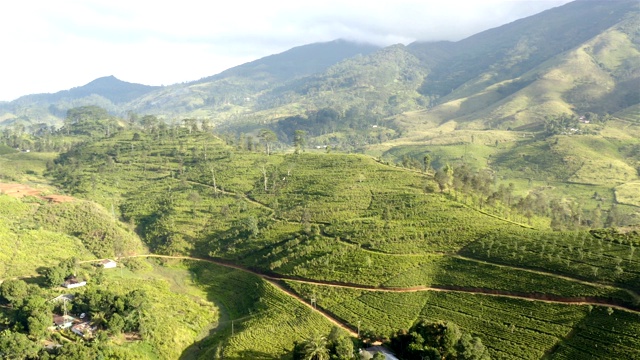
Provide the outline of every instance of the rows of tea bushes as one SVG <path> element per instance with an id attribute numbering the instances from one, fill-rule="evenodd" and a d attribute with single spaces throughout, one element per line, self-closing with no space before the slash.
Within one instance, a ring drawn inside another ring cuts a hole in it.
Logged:
<path id="1" fill-rule="evenodd" d="M 497 228 L 516 227 L 505 221 L 479 213 L 437 194 L 425 194 L 406 192 L 390 192 L 374 191 L 366 219 L 353 219 L 340 221 L 324 228 L 327 234 L 360 244 L 365 248 L 392 253 L 409 253 L 454 252 L 488 232 Z"/>
<path id="2" fill-rule="evenodd" d="M 440 256 L 427 266 L 418 266 L 404 273 L 400 273 L 382 285 L 392 287 L 411 287 L 431 285 L 437 287 L 468 289 L 496 290 L 519 295 L 537 296 L 543 298 L 547 295 L 558 298 L 598 298 L 604 300 L 610 300 L 626 306 L 636 306 L 636 299 L 628 292 L 619 288 L 583 283 L 550 275 L 529 271 L 525 269 L 510 268 L 463 258 L 447 256 Z"/>
<path id="3" fill-rule="evenodd" d="M 491 349 L 493 357 L 499 359 L 539 359 L 559 341 L 572 331 L 573 327 L 586 315 L 587 310 L 585 306 L 562 305 L 494 297 L 487 297 L 481 298 L 477 295 L 454 293 L 437 293 L 432 296 L 426 304 L 422 311 L 423 315 L 431 319 L 437 319 L 444 318 L 454 322 L 462 328 L 481 334 L 484 344 Z"/>
<path id="4" fill-rule="evenodd" d="M 220 356 L 239 359 L 278 358 L 290 352 L 293 348 L 294 341 L 301 341 L 315 332 L 328 333 L 332 326 L 323 316 L 303 305 L 272 285 L 254 275 L 201 262 L 188 262 L 196 283 L 206 290 L 221 308 L 222 316 L 215 336 L 208 338 L 200 345 L 201 351 L 198 352 L 198 359 L 208 359 Z"/>
<path id="5" fill-rule="evenodd" d="M 264 177 L 258 180 L 251 195 L 279 212 L 281 216 L 294 221 L 305 217 L 312 222 L 330 222 L 365 216 L 372 200 L 372 190 L 379 188 L 415 192 L 420 190 L 421 184 L 428 180 L 414 174 L 409 174 L 378 164 L 371 159 L 361 156 L 338 154 L 303 154 L 283 156 L 284 161 L 276 167 L 267 170 L 267 182 L 265 190 Z"/>
<path id="6" fill-rule="evenodd" d="M 637 314 L 603 307 L 565 305 L 481 295 L 429 291 L 408 293 L 378 292 L 302 284 L 287 282 L 290 287 L 307 299 L 315 299 L 317 304 L 355 327 L 359 324 L 362 332 L 369 331 L 384 337 L 399 329 L 407 329 L 420 317 L 435 321 L 440 320 L 452 321 L 463 329 L 481 337 L 483 343 L 490 349 L 492 357 L 498 359 L 538 359 L 564 341 L 567 336 L 574 336 L 565 342 L 569 345 L 603 331 L 611 331 L 609 335 L 601 336 L 598 342 L 599 356 L 586 358 L 634 358 L 640 355 L 640 347 L 629 347 L 639 342 L 633 331 L 637 331 L 639 320 Z M 580 344 L 585 352 L 591 351 L 586 344 Z M 584 324 L 598 324 L 593 330 Z M 557 355 L 567 352 L 561 347 Z M 617 336 L 618 331 L 623 336 Z"/>
<path id="7" fill-rule="evenodd" d="M 62 185 L 100 203 L 136 226 L 140 234 L 146 234 L 148 225 L 161 217 L 159 212 L 169 213 L 162 221 L 169 221 L 153 234 L 154 242 L 169 228 L 178 236 L 165 246 L 167 239 L 161 239 L 159 243 L 150 243 L 152 249 L 166 253 L 192 252 L 204 237 L 224 239 L 243 237 L 242 222 L 251 223 L 253 218 L 261 229 L 269 226 L 270 217 L 300 223 L 307 227 L 314 223 L 327 225 L 322 229 L 326 235 L 359 244 L 365 248 L 392 253 L 425 253 L 457 250 L 496 227 L 512 227 L 509 223 L 480 213 L 438 194 L 424 192 L 432 180 L 423 175 L 379 164 L 367 157 L 338 154 L 305 154 L 275 155 L 236 151 L 211 134 L 183 132 L 157 141 L 150 135 L 124 131 L 110 138 L 88 144 L 64 154 L 52 170 Z M 236 255 L 239 245 L 226 240 L 218 246 L 212 243 L 215 256 Z M 158 204 L 170 201 L 171 211 L 160 210 Z M 210 253 L 203 248 L 198 254 Z"/>
<path id="8" fill-rule="evenodd" d="M 293 348 L 294 342 L 300 342 L 308 338 L 315 333 L 329 333 L 333 325 L 321 315 L 295 300 L 269 284 L 265 284 L 265 292 L 260 301 L 265 311 L 240 322 L 233 335 L 226 341 L 223 353 L 224 358 L 256 359 L 261 358 L 277 358 L 287 355 Z"/>
<path id="9" fill-rule="evenodd" d="M 640 340 L 638 336 L 640 332 L 640 315 L 599 307 L 592 310 L 588 316 L 578 323 L 576 332 L 564 339 L 548 358 L 553 359 L 584 359 L 588 360 L 603 359 L 635 359 L 640 358 Z"/>
<path id="10" fill-rule="evenodd" d="M 358 248 L 351 244 L 323 236 L 298 232 L 293 234 L 287 239 L 251 257 L 241 260 L 248 266 L 263 268 L 267 264 L 269 270 L 283 274 L 306 278 L 328 281 L 352 283 L 378 286 L 383 283 L 395 274 L 405 272 L 417 266 L 428 266 L 436 256 L 432 255 L 391 255 L 373 252 Z M 278 223 L 274 228 L 282 226 Z"/>
<path id="11" fill-rule="evenodd" d="M 639 241 L 633 237 L 598 237 L 597 233 L 581 232 L 550 232 L 534 231 L 522 229 L 517 231 L 501 232 L 493 232 L 464 248 L 461 253 L 467 256 L 492 262 L 539 269 L 550 272 L 563 274 L 592 281 L 598 281 L 614 283 L 636 291 L 640 291 L 640 255 L 636 250 Z"/>
<path id="12" fill-rule="evenodd" d="M 375 292 L 366 290 L 306 284 L 286 281 L 286 285 L 310 303 L 314 301 L 318 307 L 328 311 L 354 328 L 360 328 L 361 332 L 371 332 L 381 336 L 389 336 L 399 329 L 408 329 L 419 316 L 425 303 L 429 297 L 430 292 L 409 292 L 405 293 L 383 292 Z"/>
<path id="13" fill-rule="evenodd" d="M 307 234 L 300 230 L 300 225 L 279 221 L 260 234 L 270 236 L 272 245 L 268 245 L 265 239 L 261 242 L 265 247 L 259 251 L 229 258 L 240 262 L 248 267 L 306 279 L 336 283 L 397 288 L 434 287 L 468 290 L 479 289 L 483 291 L 500 291 L 517 295 L 525 295 L 542 298 L 548 295 L 557 298 L 595 298 L 605 301 L 611 301 L 626 306 L 636 306 L 636 300 L 629 292 L 615 287 L 587 283 L 521 268 L 514 268 L 451 255 L 439 254 L 388 254 L 365 249 L 355 244 L 315 234 Z"/>

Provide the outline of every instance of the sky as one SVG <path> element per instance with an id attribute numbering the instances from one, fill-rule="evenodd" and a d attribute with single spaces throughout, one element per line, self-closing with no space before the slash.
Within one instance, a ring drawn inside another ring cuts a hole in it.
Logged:
<path id="1" fill-rule="evenodd" d="M 398 0 L 392 1 L 358 0 L 256 1 L 236 0 L 225 3 L 199 0 L 150 1 L 144 0 L 23 0 L 0 2 L 0 43 L 3 50 L 0 59 L 0 101 L 10 101 L 27 94 L 56 92 L 85 84 L 97 78 L 112 75 L 124 81 L 153 85 L 168 85 L 196 80 L 215 74 L 234 66 L 305 44 L 334 40 L 339 38 L 385 46 L 399 43 L 408 44 L 414 41 L 459 40 L 477 33 L 570 2 L 566 0 L 484 0 L 480 1 L 444 0 Z"/>

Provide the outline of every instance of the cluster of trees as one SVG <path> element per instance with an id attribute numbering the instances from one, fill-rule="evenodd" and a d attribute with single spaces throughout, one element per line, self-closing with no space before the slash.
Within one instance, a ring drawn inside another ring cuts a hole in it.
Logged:
<path id="1" fill-rule="evenodd" d="M 318 333 L 314 334 L 302 342 L 296 342 L 294 346 L 293 355 L 293 360 L 343 360 L 356 359 L 357 353 L 352 339 L 348 336 L 340 332 L 339 328 L 333 328 L 328 336 Z"/>
<path id="2" fill-rule="evenodd" d="M 578 117 L 577 115 L 573 115 L 563 114 L 559 116 L 546 116 L 544 119 L 544 136 L 550 136 L 564 134 L 570 134 L 581 133 L 580 122 L 581 119 L 586 122 L 597 124 L 605 124 L 611 117 L 607 114 L 602 116 L 588 111 L 582 118 Z"/>
<path id="3" fill-rule="evenodd" d="M 185 131 L 190 134 L 200 132 L 208 132 L 212 130 L 213 126 L 210 119 L 206 118 L 201 119 L 187 118 L 183 119 L 180 121 L 174 121 L 169 124 L 163 120 L 154 115 L 147 115 L 141 116 L 135 113 L 131 112 L 128 115 L 129 128 L 138 128 L 144 133 L 152 135 L 157 139 L 169 136 L 173 138 L 181 131 Z"/>
<path id="4" fill-rule="evenodd" d="M 559 116 L 546 116 L 544 120 L 544 133 L 546 136 L 550 136 L 562 134 L 568 134 L 575 131 L 579 128 L 579 118 L 575 115 L 563 114 Z"/>
<path id="5" fill-rule="evenodd" d="M 141 315 L 150 304 L 144 291 L 140 290 L 134 290 L 124 295 L 119 295 L 113 292 L 89 286 L 85 292 L 79 294 L 74 300 L 72 304 L 72 309 L 74 313 L 83 313 L 88 314 L 92 324 L 100 329 L 106 329 L 112 334 L 119 334 L 123 332 L 139 332 L 141 323 Z"/>
<path id="6" fill-rule="evenodd" d="M 45 359 L 49 358 L 64 359 L 97 358 L 124 358 L 120 356 L 108 357 L 119 352 L 116 348 L 105 345 L 108 334 L 116 335 L 125 332 L 139 332 L 144 336 L 141 326 L 144 315 L 149 305 L 148 296 L 141 290 L 134 290 L 123 295 L 119 295 L 110 291 L 90 287 L 65 304 L 49 301 L 52 294 L 36 285 L 17 279 L 10 279 L 0 283 L 0 301 L 8 310 L 0 314 L 0 324 L 3 329 L 0 333 L 0 359 Z M 63 347 L 51 350 L 43 348 L 40 341 L 53 335 L 48 329 L 53 324 L 52 317 L 53 313 L 63 314 L 63 305 L 69 313 L 77 314 L 86 313 L 93 326 L 103 330 L 98 332 L 95 341 L 87 342 L 83 341 L 75 343 L 67 341 Z M 67 266 L 72 262 L 65 262 L 60 268 Z"/>
<path id="7" fill-rule="evenodd" d="M 408 330 L 400 330 L 390 339 L 385 340 L 388 347 L 392 349 L 397 357 L 407 360 L 489 360 L 490 356 L 488 350 L 482 343 L 481 339 L 463 331 L 455 323 L 442 321 L 430 321 L 422 319 L 416 323 Z M 294 343 L 293 360 L 326 360 L 371 359 L 376 360 L 385 358 L 384 354 L 376 352 L 373 356 L 367 352 L 356 350 L 366 345 L 357 340 L 356 342 L 345 334 L 341 334 L 338 328 L 334 328 L 328 336 L 318 333 L 314 334 L 303 341 Z"/>
<path id="8" fill-rule="evenodd" d="M 64 152 L 70 150 L 74 143 L 86 138 L 101 138 L 110 137 L 128 128 L 138 129 L 143 133 L 149 134 L 159 140 L 165 137 L 174 137 L 180 132 L 185 131 L 190 133 L 197 132 L 207 132 L 214 129 L 210 119 L 199 119 L 188 118 L 168 124 L 163 120 L 153 115 L 140 116 L 134 113 L 129 113 L 127 120 L 121 119 L 108 113 L 106 109 L 96 106 L 82 106 L 69 109 L 66 114 L 63 124 L 60 128 L 44 123 L 39 123 L 28 125 L 18 122 L 4 128 L 0 132 L 0 144 L 4 144 L 10 147 L 24 150 Z M 69 136 L 76 136 L 77 140 L 71 140 Z"/>
<path id="9" fill-rule="evenodd" d="M 455 167 L 446 164 L 434 172 L 434 179 L 440 192 L 450 192 L 457 198 L 462 195 L 464 201 L 470 201 L 480 208 L 489 207 L 501 207 L 530 220 L 534 215 L 552 218 L 551 227 L 558 230 L 576 229 L 587 227 L 593 228 L 618 226 L 622 220 L 622 216 L 618 211 L 615 204 L 606 212 L 599 207 L 585 215 L 582 204 L 574 200 L 550 198 L 542 192 L 533 191 L 523 197 L 514 195 L 515 187 L 513 183 L 495 185 L 496 181 L 494 174 L 489 170 L 482 170 L 476 171 L 466 164 L 462 164 Z M 414 168 L 420 168 L 430 173 L 431 156 L 426 154 L 421 165 L 414 159 L 408 162 Z M 428 183 L 426 191 L 435 191 L 432 185 Z"/>
<path id="10" fill-rule="evenodd" d="M 191 243 L 180 234 L 175 231 L 174 216 L 177 212 L 174 200 L 172 196 L 168 196 L 157 204 L 153 212 L 139 220 L 138 230 L 144 237 L 147 243 L 154 252 L 170 255 L 185 254 L 191 247 Z"/>
<path id="11" fill-rule="evenodd" d="M 47 328 L 52 325 L 52 318 L 53 304 L 47 300 L 45 292 L 36 285 L 30 285 L 20 279 L 11 279 L 3 282 L 0 286 L 0 300 L 6 304 L 11 311 L 6 312 L 1 322 L 5 329 L 0 335 L 0 353 L 19 354 L 23 352 L 29 354 L 36 353 L 40 348 L 36 342 L 47 336 L 48 332 Z M 5 358 L 13 358 L 9 356 Z"/>
<path id="12" fill-rule="evenodd" d="M 363 144 L 368 143 L 377 143 L 383 140 L 389 139 L 391 135 L 387 132 L 383 133 L 379 132 L 372 135 L 372 126 L 380 123 L 381 117 L 368 109 L 354 106 L 353 106 L 342 112 L 328 107 L 307 111 L 305 115 L 298 115 L 284 118 L 275 125 L 274 130 L 283 141 L 295 144 L 299 138 L 299 131 L 304 131 L 305 135 L 315 137 L 340 132 L 346 133 L 350 135 L 343 139 L 336 138 L 335 141 L 346 141 L 350 142 L 359 141 Z"/>
<path id="13" fill-rule="evenodd" d="M 414 325 L 407 331 L 399 331 L 391 340 L 390 345 L 398 357 L 407 360 L 440 360 L 444 359 L 449 360 L 489 360 L 490 356 L 487 349 L 482 343 L 481 339 L 473 336 L 460 330 L 455 323 L 441 321 L 433 322 L 425 320 L 421 320 Z"/>
<path id="14" fill-rule="evenodd" d="M 44 151 L 54 151 L 59 152 L 68 151 L 74 143 L 80 141 L 85 137 L 95 138 L 108 137 L 125 129 L 118 119 L 110 114 L 104 109 L 97 106 L 83 106 L 68 110 L 62 127 L 58 129 L 53 125 L 49 125 L 45 123 L 38 123 L 27 126 L 19 122 L 4 128 L 0 133 L 0 143 L 23 150 Z M 77 140 L 71 140 L 68 136 L 76 136 Z"/>
<path id="15" fill-rule="evenodd" d="M 31 340 L 38 340 L 44 338 L 47 333 L 47 328 L 52 324 L 52 313 L 53 307 L 51 303 L 45 299 L 46 294 L 38 287 L 34 285 L 29 285 L 22 280 L 16 279 L 4 281 L 0 286 L 0 295 L 3 301 L 13 310 L 10 314 L 8 318 L 4 319 L 5 326 L 10 330 L 26 334 Z"/>
<path id="16" fill-rule="evenodd" d="M 55 126 L 44 123 L 40 123 L 27 126 L 19 122 L 4 127 L 0 132 L 0 143 L 12 148 L 22 150 L 26 150 L 43 152 L 52 151 L 59 152 L 66 151 L 71 148 L 72 143 L 59 136 Z"/>
<path id="17" fill-rule="evenodd" d="M 68 276 L 75 276 L 77 272 L 78 262 L 78 258 L 72 257 L 57 263 L 59 264 L 51 267 L 46 267 L 40 270 L 41 275 L 43 275 L 45 280 L 46 285 L 50 287 L 57 287 L 62 285 Z"/>

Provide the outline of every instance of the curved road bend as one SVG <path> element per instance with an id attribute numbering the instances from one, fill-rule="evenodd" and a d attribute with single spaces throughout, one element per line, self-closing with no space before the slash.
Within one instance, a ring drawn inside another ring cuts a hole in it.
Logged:
<path id="1" fill-rule="evenodd" d="M 234 264 L 223 261 L 211 259 L 186 256 L 178 256 L 146 254 L 129 256 L 121 258 L 140 257 L 145 257 L 200 261 L 208 262 L 217 265 L 253 274 L 267 281 L 282 291 L 314 310 L 320 313 L 332 322 L 353 334 L 353 330 L 323 310 L 315 308 L 297 294 L 282 285 L 277 281 L 288 281 L 313 285 L 343 288 L 366 291 L 389 292 L 412 292 L 427 291 L 450 292 L 467 293 L 532 301 L 538 301 L 557 304 L 580 305 L 605 306 L 625 311 L 640 313 L 640 310 L 611 302 L 604 299 L 583 297 L 577 298 L 571 298 L 542 294 L 524 294 L 492 289 L 476 288 L 470 288 L 451 286 L 434 287 L 424 286 L 410 287 L 406 288 L 373 286 L 338 282 L 304 279 L 283 275 L 268 275 Z"/>

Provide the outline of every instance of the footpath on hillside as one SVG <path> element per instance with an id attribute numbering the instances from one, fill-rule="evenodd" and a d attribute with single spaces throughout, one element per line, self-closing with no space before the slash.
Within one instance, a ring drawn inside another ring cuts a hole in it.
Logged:
<path id="1" fill-rule="evenodd" d="M 143 254 L 124 257 L 142 257 L 172 259 L 182 260 L 201 261 L 249 273 L 261 278 L 306 306 L 319 313 L 333 323 L 353 334 L 353 329 L 339 320 L 323 309 L 315 307 L 281 283 L 287 281 L 313 285 L 335 287 L 376 292 L 387 292 L 404 293 L 426 291 L 449 292 L 469 293 L 473 294 L 508 298 L 549 303 L 584 306 L 584 305 L 605 306 L 629 312 L 640 313 L 639 309 L 623 304 L 614 303 L 606 299 L 583 297 L 563 297 L 538 293 L 526 294 L 492 289 L 472 288 L 453 286 L 422 286 L 403 288 L 374 286 L 317 280 L 303 279 L 284 275 L 263 273 L 221 260 L 206 258 L 149 254 Z"/>

